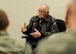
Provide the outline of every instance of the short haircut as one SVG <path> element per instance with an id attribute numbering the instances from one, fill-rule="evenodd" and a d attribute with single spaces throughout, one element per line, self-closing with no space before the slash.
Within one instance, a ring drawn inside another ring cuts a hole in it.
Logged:
<path id="1" fill-rule="evenodd" d="M 47 9 L 47 12 L 51 11 L 50 10 L 49 6 L 47 5 L 45 5 Z"/>
<path id="2" fill-rule="evenodd" d="M 45 11 L 49 12 L 50 10 L 49 6 L 45 4 L 41 4 L 42 7 L 42 5 L 46 7 L 48 9 Z"/>
<path id="3" fill-rule="evenodd" d="M 8 24 L 8 18 L 6 14 L 3 10 L 0 10 L 0 31 L 6 28 Z"/>

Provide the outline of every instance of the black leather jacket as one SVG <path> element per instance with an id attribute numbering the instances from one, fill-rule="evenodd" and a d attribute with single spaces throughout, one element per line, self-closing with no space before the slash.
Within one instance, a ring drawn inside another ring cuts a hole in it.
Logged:
<path id="1" fill-rule="evenodd" d="M 28 35 L 27 41 L 31 42 L 35 42 L 36 43 L 42 38 L 50 35 L 54 33 L 58 32 L 58 30 L 57 25 L 55 20 L 52 16 L 48 15 L 44 20 L 38 20 L 41 19 L 37 17 L 39 16 L 36 16 L 32 17 L 28 26 L 27 27 L 27 31 L 22 33 L 24 33 L 24 34 Z M 29 35 L 36 26 L 38 24 L 38 22 L 41 28 L 41 37 L 39 38 L 35 38 Z"/>

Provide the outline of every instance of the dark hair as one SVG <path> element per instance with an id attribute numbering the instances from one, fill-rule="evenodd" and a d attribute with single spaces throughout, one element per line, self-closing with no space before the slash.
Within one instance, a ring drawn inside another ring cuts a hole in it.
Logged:
<path id="1" fill-rule="evenodd" d="M 2 30 L 6 28 L 8 24 L 8 19 L 6 13 L 2 10 L 0 10 L 0 30 Z"/>
<path id="2" fill-rule="evenodd" d="M 65 22 L 64 21 L 60 19 L 56 19 L 56 24 L 57 22 L 59 32 L 67 31 L 66 30 Z"/>

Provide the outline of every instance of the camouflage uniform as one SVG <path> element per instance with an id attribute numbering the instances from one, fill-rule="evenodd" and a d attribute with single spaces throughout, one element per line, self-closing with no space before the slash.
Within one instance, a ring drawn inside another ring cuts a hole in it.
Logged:
<path id="1" fill-rule="evenodd" d="M 76 31 L 68 31 L 64 32 L 56 34 L 53 35 L 48 38 L 43 39 L 38 45 L 38 46 L 35 50 L 35 54 L 76 54 Z"/>
<path id="2" fill-rule="evenodd" d="M 0 54 L 25 54 L 26 50 L 25 52 L 26 47 L 24 45 L 26 44 L 22 44 L 22 43 L 17 41 L 17 40 L 10 38 L 10 36 L 6 33 L 4 32 L 0 32 Z"/>

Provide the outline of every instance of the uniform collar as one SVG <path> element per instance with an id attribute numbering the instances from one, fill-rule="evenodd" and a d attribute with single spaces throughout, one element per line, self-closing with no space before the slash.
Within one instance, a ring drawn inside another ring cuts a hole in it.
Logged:
<path id="1" fill-rule="evenodd" d="M 76 31 L 74 30 L 68 29 L 65 31 L 71 33 L 76 34 Z"/>
<path id="2" fill-rule="evenodd" d="M 4 36 L 9 34 L 6 32 L 0 31 L 0 36 Z"/>

